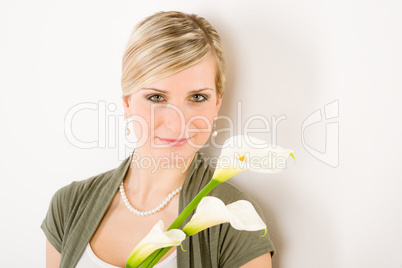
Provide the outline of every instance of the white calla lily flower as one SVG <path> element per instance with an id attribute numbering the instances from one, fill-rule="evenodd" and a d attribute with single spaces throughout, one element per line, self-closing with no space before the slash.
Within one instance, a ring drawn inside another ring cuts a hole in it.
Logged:
<path id="1" fill-rule="evenodd" d="M 264 141 L 252 136 L 241 135 L 231 137 L 225 141 L 218 161 L 217 166 L 213 175 L 213 179 L 222 182 L 245 170 L 249 170 L 261 173 L 277 173 L 282 171 L 286 166 L 286 161 L 289 155 L 295 159 L 292 150 L 283 148 L 279 146 L 273 146 Z"/>
<path id="2" fill-rule="evenodd" d="M 138 244 L 133 250 L 130 254 L 127 260 L 126 264 L 126 268 L 130 268 L 137 267 L 152 253 L 156 250 L 161 248 L 174 246 L 181 245 L 181 243 L 186 237 L 185 233 L 181 230 L 177 229 L 173 229 L 168 231 L 164 231 L 164 224 L 162 220 L 159 221 L 151 230 Z"/>
<path id="3" fill-rule="evenodd" d="M 201 201 L 197 207 L 196 212 L 188 223 L 184 226 L 183 230 L 188 237 L 210 227 L 223 223 L 229 222 L 234 229 L 241 230 L 254 231 L 266 229 L 266 225 L 260 217 L 251 203 L 245 200 L 240 200 L 227 205 L 226 205 L 218 198 L 211 196 L 206 196 Z"/>

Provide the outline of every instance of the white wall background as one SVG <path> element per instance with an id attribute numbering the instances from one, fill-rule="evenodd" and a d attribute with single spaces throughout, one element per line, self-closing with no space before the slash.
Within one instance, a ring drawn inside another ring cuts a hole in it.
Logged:
<path id="1" fill-rule="evenodd" d="M 272 267 L 280 268 L 307 267 L 311 268 L 332 267 L 402 267 L 402 184 L 399 170 L 402 132 L 400 100 L 402 61 L 401 1 L 321 1 L 317 0 L 291 1 L 54 1 L 0 1 L 0 110 L 1 194 L 0 267 L 45 267 L 45 237 L 39 226 L 46 213 L 51 197 L 56 190 L 74 180 L 81 180 L 116 167 L 120 163 L 119 148 L 108 141 L 90 150 L 71 145 L 65 136 L 64 119 L 70 108 L 81 103 L 116 105 L 117 111 L 105 111 L 111 119 L 123 115 L 120 97 L 120 59 L 129 34 L 139 20 L 160 10 L 177 10 L 199 14 L 209 20 L 219 31 L 223 39 L 228 65 L 228 91 L 220 114 L 230 116 L 236 123 L 239 119 L 237 102 L 241 100 L 241 127 L 251 115 L 287 117 L 278 123 L 276 131 L 254 134 L 270 143 L 275 132 L 278 145 L 294 149 L 297 160 L 295 167 L 290 160 L 286 171 L 273 175 L 241 173 L 232 181 L 256 198 L 263 208 L 268 219 L 269 231 L 277 250 Z M 74 132 L 80 140 L 98 140 L 98 111 L 87 110 L 74 120 Z M 303 122 L 314 112 L 334 102 L 335 118 L 320 122 L 306 127 L 302 142 Z M 327 143 L 327 152 L 316 159 L 306 148 L 324 152 Z M 252 127 L 264 127 L 261 121 L 253 121 Z M 115 130 L 111 121 L 106 123 L 107 129 Z M 219 140 L 223 141 L 228 136 L 220 132 Z M 329 131 L 326 139 L 326 123 Z M 221 122 L 218 127 L 227 127 Z"/>

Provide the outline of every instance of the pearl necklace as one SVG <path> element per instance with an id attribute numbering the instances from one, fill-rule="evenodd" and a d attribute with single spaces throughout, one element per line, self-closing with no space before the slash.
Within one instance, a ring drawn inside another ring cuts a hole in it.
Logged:
<path id="1" fill-rule="evenodd" d="M 141 211 L 134 208 L 129 202 L 126 196 L 124 188 L 124 181 L 122 181 L 120 187 L 120 192 L 123 200 L 127 208 L 136 215 L 145 216 L 151 215 L 158 212 L 164 208 L 170 201 L 173 197 L 181 191 L 182 187 L 180 187 L 170 193 L 166 199 L 158 206 L 153 209 L 144 211 Z"/>

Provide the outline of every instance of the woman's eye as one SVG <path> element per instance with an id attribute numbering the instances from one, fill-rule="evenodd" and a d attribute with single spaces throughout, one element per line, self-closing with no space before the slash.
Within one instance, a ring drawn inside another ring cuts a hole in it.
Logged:
<path id="1" fill-rule="evenodd" d="M 204 95 L 200 94 L 196 94 L 194 95 L 193 95 L 192 99 L 196 102 L 202 102 L 207 100 L 207 97 Z"/>
<path id="2" fill-rule="evenodd" d="M 165 101 L 165 100 L 162 96 L 158 94 L 153 94 L 155 95 L 148 96 L 147 99 L 155 103 L 159 103 L 160 102 Z M 192 96 L 191 99 L 194 102 L 203 102 L 207 100 L 207 96 L 206 96 L 202 94 L 196 94 Z"/>
<path id="3" fill-rule="evenodd" d="M 160 95 L 154 94 L 156 95 L 153 95 L 147 98 L 151 101 L 157 103 L 157 102 L 161 102 L 163 99 L 164 98 Z"/>

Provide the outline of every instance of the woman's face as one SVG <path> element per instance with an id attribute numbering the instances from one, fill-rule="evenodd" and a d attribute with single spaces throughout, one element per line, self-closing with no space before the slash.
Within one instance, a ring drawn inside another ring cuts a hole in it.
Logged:
<path id="1" fill-rule="evenodd" d="M 182 157 L 186 160 L 202 147 L 207 141 L 211 133 L 213 121 L 216 118 L 221 105 L 222 98 L 217 96 L 215 84 L 215 66 L 214 59 L 210 56 L 202 61 L 178 73 L 148 85 L 127 97 L 123 98 L 123 102 L 126 118 L 133 117 L 133 128 L 138 141 L 135 151 L 143 156 L 166 157 Z"/>

